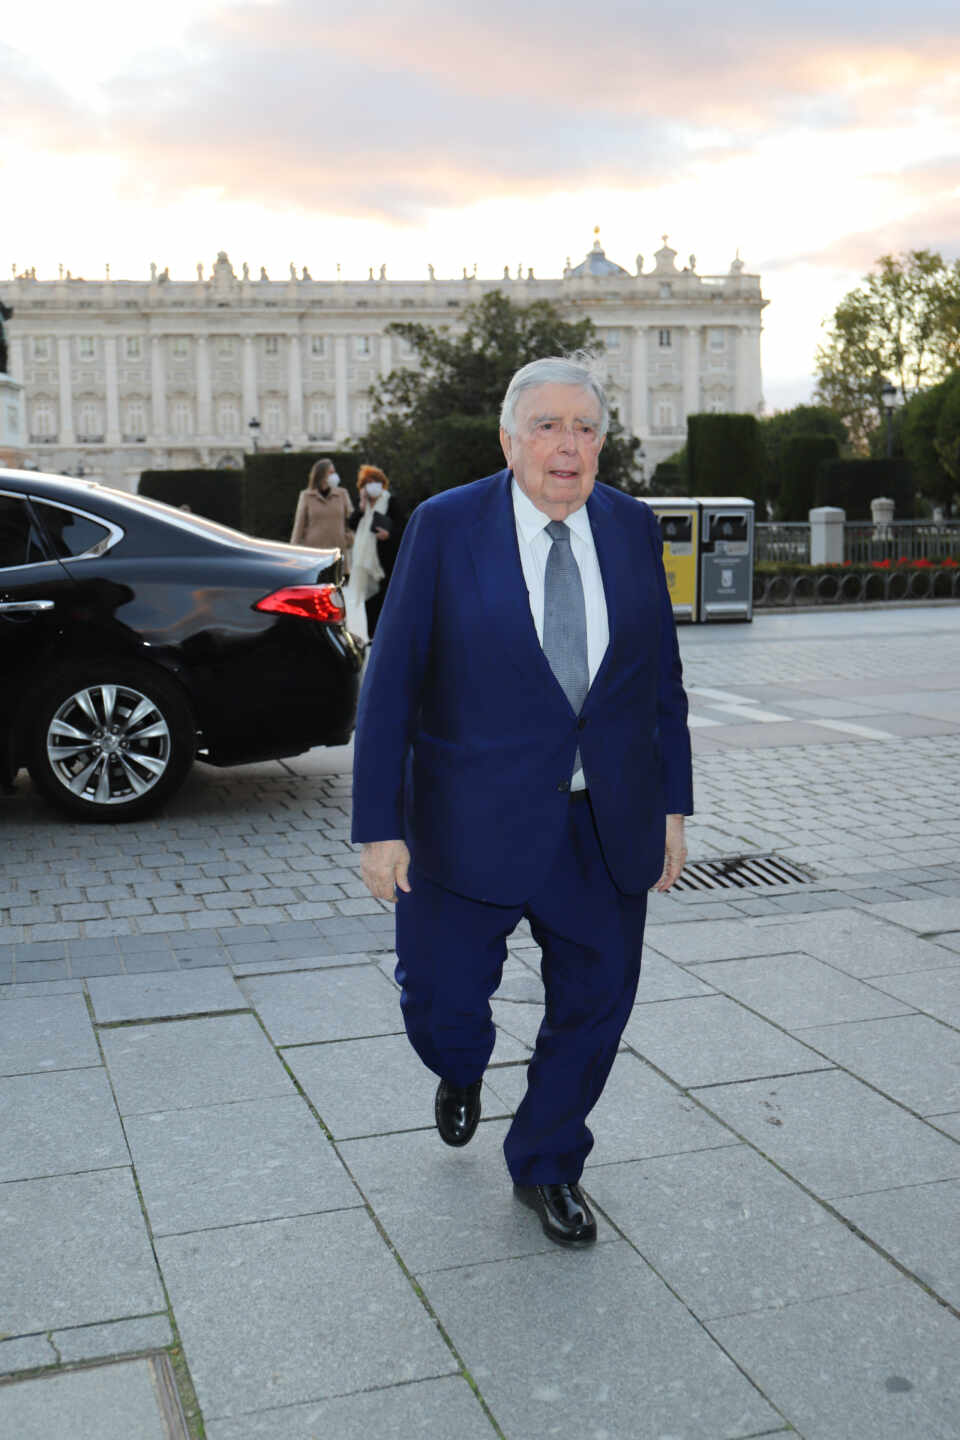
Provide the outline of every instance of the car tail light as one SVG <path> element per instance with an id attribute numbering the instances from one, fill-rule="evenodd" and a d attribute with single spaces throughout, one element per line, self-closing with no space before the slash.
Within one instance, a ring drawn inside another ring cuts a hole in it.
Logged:
<path id="1" fill-rule="evenodd" d="M 331 624 L 339 624 L 345 620 L 346 610 L 342 592 L 338 586 L 330 584 L 284 587 L 266 596 L 252 607 L 259 611 L 290 615 Z"/>

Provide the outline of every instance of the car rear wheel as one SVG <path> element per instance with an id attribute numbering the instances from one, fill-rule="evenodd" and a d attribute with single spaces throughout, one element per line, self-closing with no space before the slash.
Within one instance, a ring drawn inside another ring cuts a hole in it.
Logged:
<path id="1" fill-rule="evenodd" d="M 160 671 L 123 662 L 104 661 L 62 668 L 48 679 L 30 710 L 28 768 L 36 787 L 57 807 L 74 815 L 111 822 L 140 817 L 159 809 L 184 781 L 194 758 L 196 734 L 188 703 L 175 682 Z"/>

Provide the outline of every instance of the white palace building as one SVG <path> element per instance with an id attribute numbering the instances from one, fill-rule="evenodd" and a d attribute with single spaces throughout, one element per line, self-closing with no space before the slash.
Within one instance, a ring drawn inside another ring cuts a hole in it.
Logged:
<path id="1" fill-rule="evenodd" d="M 417 363 L 406 343 L 386 332 L 390 322 L 412 321 L 435 327 L 455 327 L 463 308 L 497 288 L 515 302 L 553 301 L 569 319 L 592 318 L 606 347 L 604 358 L 611 396 L 626 429 L 641 439 L 646 473 L 684 443 L 686 415 L 702 410 L 761 413 L 761 314 L 765 305 L 758 276 L 747 274 L 738 256 L 725 276 L 699 275 L 694 255 L 682 269 L 665 239 L 650 269 L 638 255 L 634 274 L 608 259 L 597 239 L 581 265 L 567 265 L 561 278 L 541 278 L 520 270 L 489 281 L 465 272 L 459 280 L 407 280 L 387 280 L 385 267 L 365 281 L 314 280 L 306 269 L 279 280 L 237 272 L 223 251 L 207 276 L 198 264 L 196 280 L 175 280 L 152 264 L 149 280 L 38 279 L 34 269 L 0 282 L 0 297 L 15 313 L 6 322 L 9 378 L 20 395 L 22 423 L 17 463 L 55 472 L 82 473 L 131 490 L 145 468 L 235 467 L 255 442 L 261 448 L 335 448 L 364 435 L 370 420 L 370 388 L 394 368 Z"/>

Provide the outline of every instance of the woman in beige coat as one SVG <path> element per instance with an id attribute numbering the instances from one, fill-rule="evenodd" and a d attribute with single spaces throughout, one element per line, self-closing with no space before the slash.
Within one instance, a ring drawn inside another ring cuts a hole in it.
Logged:
<path id="1" fill-rule="evenodd" d="M 350 498 L 341 486 L 332 461 L 322 457 L 310 469 L 307 488 L 300 493 L 289 543 L 320 549 L 338 547 L 343 554 L 345 570 L 349 571 L 349 552 L 355 538 L 347 523 L 353 508 Z"/>

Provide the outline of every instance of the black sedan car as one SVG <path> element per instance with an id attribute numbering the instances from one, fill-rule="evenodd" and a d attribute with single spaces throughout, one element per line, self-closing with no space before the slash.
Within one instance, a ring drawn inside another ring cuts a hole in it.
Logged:
<path id="1" fill-rule="evenodd" d="M 316 551 L 252 538 L 169 506 L 77 479 L 0 468 L 0 783 L 8 786 L 23 765 L 47 799 L 71 814 L 110 821 L 141 816 L 160 807 L 183 782 L 195 757 L 218 766 L 298 754 L 314 746 L 344 744 L 352 734 L 363 649 L 346 628 L 339 551 Z"/>

